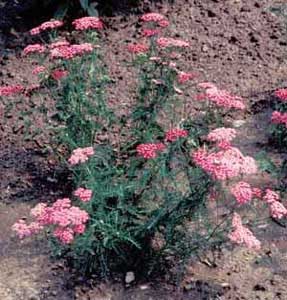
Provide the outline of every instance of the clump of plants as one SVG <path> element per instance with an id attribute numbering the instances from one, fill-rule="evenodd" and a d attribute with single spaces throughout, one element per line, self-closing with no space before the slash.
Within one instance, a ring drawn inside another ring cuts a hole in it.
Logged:
<path id="1" fill-rule="evenodd" d="M 24 55 L 37 55 L 40 63 L 34 71 L 39 74 L 39 84 L 47 87 L 48 92 L 54 99 L 56 112 L 51 119 L 47 116 L 53 136 L 53 148 L 65 158 L 64 162 L 73 174 L 74 192 L 63 199 L 57 199 L 53 204 L 41 203 L 31 210 L 32 223 L 21 220 L 12 227 L 21 239 L 44 230 L 59 254 L 64 255 L 78 268 L 86 273 L 97 272 L 105 276 L 114 270 L 134 270 L 148 275 L 159 266 L 183 263 L 196 250 L 202 250 L 227 237 L 232 241 L 256 250 L 260 249 L 261 244 L 236 211 L 240 211 L 243 205 L 252 205 L 254 201 L 264 201 L 274 217 L 281 218 L 287 215 L 287 211 L 281 202 L 278 194 L 270 190 L 264 192 L 239 178 L 257 172 L 257 166 L 254 159 L 241 153 L 232 143 L 237 134 L 236 129 L 224 127 L 214 128 L 218 124 L 223 124 L 222 114 L 231 109 L 244 110 L 246 106 L 243 99 L 217 87 L 211 83 L 201 83 L 197 86 L 205 91 L 193 100 L 217 117 L 211 130 L 195 116 L 187 115 L 185 110 L 188 100 L 184 100 L 183 91 L 194 78 L 193 74 L 185 72 L 177 66 L 181 51 L 189 51 L 189 42 L 164 36 L 164 29 L 170 24 L 165 17 L 154 12 L 141 16 L 143 40 L 129 45 L 127 49 L 133 58 L 133 65 L 138 72 L 138 89 L 134 107 L 125 117 L 119 117 L 105 102 L 105 86 L 111 83 L 104 67 L 104 61 L 99 44 L 99 35 L 95 32 L 103 29 L 102 21 L 95 17 L 87 17 L 75 20 L 73 24 L 76 30 L 81 32 L 88 41 L 73 45 L 67 40 L 54 40 L 48 45 L 29 45 L 24 50 Z M 225 194 L 231 199 L 230 214 L 217 216 L 210 209 L 209 203 L 219 203 Z M 52 20 L 31 30 L 31 34 L 39 34 L 43 31 L 59 28 L 62 24 Z M 21 86 L 0 87 L 0 96 L 6 96 L 22 92 L 25 88 Z"/>
<path id="2" fill-rule="evenodd" d="M 276 103 L 275 110 L 272 114 L 271 120 L 272 124 L 271 129 L 272 140 L 273 140 L 275 144 L 282 148 L 285 148 L 287 144 L 287 107 L 286 103 L 287 99 L 287 89 L 283 89 L 276 90 L 275 95 L 279 101 Z"/>

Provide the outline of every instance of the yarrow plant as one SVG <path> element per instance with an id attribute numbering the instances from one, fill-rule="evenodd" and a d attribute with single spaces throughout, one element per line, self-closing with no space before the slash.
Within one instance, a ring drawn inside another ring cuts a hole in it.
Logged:
<path id="1" fill-rule="evenodd" d="M 255 160 L 231 144 L 237 133 L 235 129 L 227 127 L 214 128 L 208 133 L 207 126 L 185 112 L 186 104 L 184 93 L 185 83 L 192 85 L 196 77 L 193 73 L 185 72 L 181 67 L 181 51 L 188 51 L 189 42 L 164 36 L 164 29 L 169 23 L 165 16 L 150 12 L 141 17 L 143 39 L 122 47 L 132 53 L 133 65 L 138 70 L 138 87 L 133 107 L 123 115 L 118 116 L 117 108 L 108 108 L 105 96 L 105 86 L 111 83 L 105 69 L 104 59 L 100 51 L 98 32 L 104 28 L 102 21 L 95 17 L 85 17 L 72 22 L 73 27 L 80 32 L 71 37 L 73 41 L 82 33 L 89 41 L 74 45 L 66 40 L 57 39 L 46 45 L 30 45 L 24 51 L 25 55 L 36 53 L 39 61 L 32 74 L 39 75 L 39 85 L 46 88 L 49 97 L 54 100 L 56 113 L 52 117 L 47 114 L 47 121 L 52 131 L 53 148 L 71 174 L 73 185 L 73 193 L 50 204 L 40 203 L 31 210 L 31 223 L 21 220 L 14 224 L 13 229 L 21 239 L 45 231 L 55 244 L 58 252 L 64 254 L 73 264 L 85 273 L 97 272 L 108 276 L 110 270 L 120 269 L 126 271 L 140 264 L 152 267 L 143 270 L 149 275 L 162 262 L 169 264 L 186 261 L 193 250 L 203 249 L 219 241 L 223 234 L 233 242 L 257 250 L 262 245 L 247 227 L 243 224 L 240 215 L 234 210 L 257 200 L 267 204 L 272 217 L 279 218 L 286 216 L 286 209 L 276 194 L 267 190 L 265 194 L 242 179 L 244 175 L 255 174 L 258 170 Z M 243 99 L 217 87 L 211 83 L 199 83 L 199 87 L 206 90 L 197 100 L 208 100 L 218 111 L 234 109 L 244 110 L 246 106 Z M 231 199 L 230 215 L 226 219 L 210 217 L 208 199 L 219 202 L 219 191 L 228 185 L 231 179 L 232 184 L 229 190 Z M 62 22 L 48 21 L 30 31 L 32 35 L 64 26 Z M 0 96 L 7 96 L 23 92 L 23 87 L 0 87 Z M 233 214 L 232 227 L 228 226 L 228 218 Z"/>
<path id="2" fill-rule="evenodd" d="M 287 107 L 286 103 L 287 97 L 287 89 L 283 88 L 284 89 L 279 89 L 274 92 L 274 95 L 277 97 L 278 101 L 276 104 L 275 108 L 276 110 L 272 112 L 271 119 L 271 129 L 272 141 L 282 147 L 285 147 L 287 144 Z"/>

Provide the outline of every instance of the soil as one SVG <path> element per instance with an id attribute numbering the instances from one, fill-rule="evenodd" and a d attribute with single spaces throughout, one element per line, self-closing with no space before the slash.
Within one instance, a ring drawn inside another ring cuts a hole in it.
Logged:
<path id="1" fill-rule="evenodd" d="M 263 250 L 259 253 L 240 248 L 223 248 L 191 261 L 185 279 L 176 286 L 166 283 L 161 277 L 151 282 L 136 282 L 127 288 L 122 282 L 118 283 L 97 284 L 95 280 L 87 282 L 75 277 L 62 262 L 52 260 L 44 237 L 19 242 L 12 233 L 11 226 L 18 219 L 26 216 L 30 208 L 39 201 L 52 201 L 57 197 L 69 195 L 68 174 L 63 170 L 57 169 L 54 159 L 45 152 L 45 138 L 36 139 L 26 136 L 15 115 L 4 118 L 4 107 L 0 102 L 0 279 L 0 299 L 11 300 L 33 300 L 37 299 L 60 300 L 99 300 L 147 300 L 214 299 L 283 300 L 287 299 L 287 258 L 286 228 L 274 222 L 262 223 L 257 232 L 263 242 Z M 198 74 L 196 82 L 210 81 L 247 99 L 249 103 L 249 111 L 244 116 L 238 115 L 232 117 L 228 122 L 241 121 L 240 134 L 236 142 L 243 153 L 255 156 L 263 147 L 267 156 L 277 162 L 282 160 L 284 153 L 280 153 L 268 144 L 268 128 L 272 105 L 274 100 L 271 94 L 275 89 L 287 86 L 287 40 L 284 21 L 268 9 L 285 1 L 261 0 L 175 0 L 173 4 L 146 1 L 136 12 L 156 11 L 167 15 L 172 25 L 167 33 L 172 36 L 182 38 L 190 42 L 192 46 L 183 56 L 185 62 L 181 69 Z M 140 28 L 138 24 L 138 15 L 130 13 L 105 18 L 106 30 L 102 40 L 102 45 L 110 75 L 115 83 L 108 91 L 108 100 L 110 105 L 117 108 L 118 114 L 125 114 L 131 105 L 135 84 L 133 71 L 127 66 L 126 44 L 140 38 Z M 4 46 L 0 49 L 1 83 L 14 83 L 33 84 L 37 79 L 31 75 L 32 65 L 20 56 L 20 52 L 31 39 L 27 33 L 12 24 L 13 29 L 2 33 L 0 38 Z M 251 179 L 258 186 L 267 187 L 273 179 L 266 173 Z M 29 107 L 30 103 L 27 97 L 21 105 L 21 110 Z M 24 31 L 29 29 L 29 22 L 23 20 L 24 27 Z M 186 95 L 191 98 L 195 93 L 192 88 Z M 189 108 L 193 109 L 192 100 Z"/>

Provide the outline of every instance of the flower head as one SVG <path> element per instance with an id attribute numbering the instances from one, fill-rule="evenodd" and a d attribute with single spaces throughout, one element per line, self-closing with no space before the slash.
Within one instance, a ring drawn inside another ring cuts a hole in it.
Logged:
<path id="1" fill-rule="evenodd" d="M 10 86 L 0 86 L 0 96 L 10 96 L 14 94 L 22 93 L 25 89 L 24 86 L 20 85 L 12 85 Z"/>
<path id="2" fill-rule="evenodd" d="M 31 216 L 36 217 L 38 217 L 42 215 L 47 207 L 47 204 L 43 203 L 38 203 L 30 212 Z"/>
<path id="3" fill-rule="evenodd" d="M 36 35 L 40 33 L 49 29 L 54 29 L 63 26 L 64 23 L 62 21 L 56 20 L 51 20 L 46 22 L 45 22 L 41 24 L 41 25 L 30 30 L 30 34 L 32 35 Z"/>
<path id="4" fill-rule="evenodd" d="M 99 18 L 90 16 L 92 17 L 85 17 L 74 20 L 72 23 L 76 30 L 83 30 L 92 29 L 96 29 L 100 30 L 103 29 L 103 23 Z"/>
<path id="5" fill-rule="evenodd" d="M 68 161 L 71 165 L 75 165 L 77 164 L 86 162 L 90 156 L 94 155 L 94 151 L 92 147 L 88 147 L 84 148 L 78 148 L 74 150 L 73 151 L 71 156 Z"/>
<path id="6" fill-rule="evenodd" d="M 182 84 L 194 78 L 195 76 L 194 74 L 190 73 L 183 72 L 179 72 L 177 76 L 177 80 L 179 84 Z"/>
<path id="7" fill-rule="evenodd" d="M 52 49 L 64 47 L 70 46 L 70 43 L 68 41 L 64 40 L 61 40 L 54 42 L 49 45 L 49 48 Z"/>
<path id="8" fill-rule="evenodd" d="M 263 197 L 263 202 L 264 200 L 267 204 L 271 204 L 272 203 L 280 200 L 280 197 L 278 193 L 270 189 L 266 189 L 265 194 Z"/>
<path id="9" fill-rule="evenodd" d="M 75 44 L 68 46 L 64 46 L 58 47 L 51 49 L 50 53 L 50 57 L 53 59 L 58 59 L 56 58 L 63 59 L 71 59 L 77 56 L 81 56 L 85 54 L 91 53 L 94 49 L 93 45 L 90 43 L 85 43 L 81 44 Z"/>
<path id="10" fill-rule="evenodd" d="M 232 128 L 228 128 L 222 127 L 221 128 L 217 128 L 211 131 L 207 136 L 207 140 L 213 142 L 223 142 L 221 141 L 231 142 L 236 136 L 236 130 Z"/>
<path id="11" fill-rule="evenodd" d="M 161 32 L 157 29 L 143 29 L 142 31 L 142 35 L 145 37 L 151 37 L 159 34 Z"/>
<path id="12" fill-rule="evenodd" d="M 158 13 L 147 13 L 143 15 L 142 15 L 140 19 L 144 22 L 154 22 L 156 23 L 161 21 L 166 20 L 166 17 Z"/>
<path id="13" fill-rule="evenodd" d="M 227 91 L 218 89 L 214 84 L 210 83 L 202 83 L 197 86 L 203 88 L 207 89 L 206 90 L 204 95 L 199 95 L 198 100 L 202 100 L 202 99 L 206 98 L 210 101 L 221 107 L 228 108 L 233 108 L 242 110 L 245 109 L 245 105 L 242 98 L 238 96 L 235 96 L 231 94 Z"/>
<path id="14" fill-rule="evenodd" d="M 173 48 L 171 47 L 178 48 L 185 48 L 189 47 L 189 43 L 186 42 L 182 40 L 170 38 L 166 38 L 162 37 L 158 39 L 157 38 L 157 43 L 160 48 Z"/>
<path id="15" fill-rule="evenodd" d="M 70 198 L 64 198 L 56 200 L 50 207 L 43 203 L 40 203 L 33 208 L 30 213 L 35 219 L 35 221 L 30 223 L 31 224 L 26 224 L 25 221 L 21 220 L 14 224 L 12 228 L 17 234 L 21 238 L 29 236 L 32 234 L 37 233 L 41 230 L 46 226 L 53 226 L 54 230 L 53 235 L 60 240 L 63 244 L 68 244 L 72 242 L 75 234 L 82 234 L 85 230 L 87 221 L 89 220 L 89 216 L 87 212 L 75 206 L 72 206 Z"/>
<path id="16" fill-rule="evenodd" d="M 273 218 L 280 219 L 285 216 L 287 216 L 287 211 L 286 207 L 280 202 L 278 201 L 274 201 L 269 204 L 269 208 L 270 214 Z"/>
<path id="17" fill-rule="evenodd" d="M 24 220 L 19 220 L 19 221 L 15 223 L 12 227 L 12 230 L 15 231 L 19 238 L 22 239 L 22 238 L 30 236 L 32 234 L 30 229 L 29 227 Z"/>
<path id="18" fill-rule="evenodd" d="M 44 227 L 37 222 L 33 222 L 29 224 L 25 224 L 27 223 L 23 220 L 20 220 L 17 222 L 12 226 L 12 230 L 16 232 L 16 233 L 20 239 L 30 236 L 33 234 L 37 233 L 44 228 Z"/>
<path id="19" fill-rule="evenodd" d="M 130 53 L 137 54 L 142 54 L 148 52 L 149 48 L 147 45 L 141 44 L 137 43 L 139 44 L 129 44 L 127 48 Z"/>
<path id="20" fill-rule="evenodd" d="M 243 155 L 240 150 L 234 147 L 229 147 L 229 148 L 221 150 L 217 152 L 208 153 L 206 150 L 201 148 L 194 152 L 193 152 L 192 156 L 194 163 L 200 167 L 217 180 L 224 180 L 236 177 L 242 174 L 253 174 L 257 172 L 257 167 L 254 159 L 250 157 Z"/>
<path id="21" fill-rule="evenodd" d="M 32 70 L 32 74 L 37 75 L 41 73 L 45 72 L 46 68 L 47 67 L 42 66 L 38 66 L 36 67 Z"/>
<path id="22" fill-rule="evenodd" d="M 261 243 L 254 235 L 250 230 L 243 225 L 242 226 L 241 216 L 236 213 L 234 213 L 232 222 L 233 230 L 228 236 L 231 241 L 238 244 L 242 244 L 251 249 L 258 250 L 261 248 Z"/>
<path id="23" fill-rule="evenodd" d="M 165 139 L 166 141 L 173 142 L 182 137 L 183 137 L 183 138 L 188 136 L 188 131 L 186 130 L 176 128 L 174 129 L 170 129 L 167 133 L 166 131 Z"/>
<path id="24" fill-rule="evenodd" d="M 162 20 L 156 23 L 161 27 L 164 28 L 169 26 L 169 21 L 167 20 Z"/>
<path id="25" fill-rule="evenodd" d="M 51 73 L 51 77 L 55 80 L 57 81 L 67 76 L 69 73 L 68 71 L 59 69 L 55 69 L 57 70 L 53 70 Z"/>
<path id="26" fill-rule="evenodd" d="M 139 156 L 144 157 L 142 158 L 149 159 L 156 158 L 157 154 L 157 152 L 160 152 L 164 150 L 165 149 L 165 145 L 162 143 L 149 143 L 145 144 L 141 144 L 137 146 L 136 150 Z"/>
<path id="27" fill-rule="evenodd" d="M 283 89 L 278 89 L 277 92 L 276 90 L 274 94 L 283 101 L 285 101 L 283 102 L 287 101 L 287 89 L 285 88 Z"/>
<path id="28" fill-rule="evenodd" d="M 26 46 L 23 51 L 23 53 L 25 56 L 33 53 L 44 53 L 45 51 L 45 46 L 44 46 L 40 44 L 32 44 L 27 46 Z"/>
<path id="29" fill-rule="evenodd" d="M 92 197 L 92 190 L 88 189 L 81 188 L 77 188 L 79 189 L 75 190 L 73 194 L 77 197 L 79 197 L 81 201 L 86 202 L 90 201 Z"/>
<path id="30" fill-rule="evenodd" d="M 241 181 L 231 187 L 231 193 L 239 204 L 243 204 L 248 202 L 252 200 L 253 194 L 252 188 L 251 188 L 250 184 L 242 181 Z"/>
<path id="31" fill-rule="evenodd" d="M 278 111 L 274 111 L 272 114 L 271 121 L 272 123 L 277 124 L 284 124 L 286 128 L 287 126 L 287 113 L 282 113 Z"/>
<path id="32" fill-rule="evenodd" d="M 70 228 L 64 228 L 58 227 L 54 230 L 53 234 L 56 238 L 60 240 L 63 244 L 71 244 L 74 239 L 74 231 Z"/>
<path id="33" fill-rule="evenodd" d="M 256 199 L 261 199 L 262 197 L 262 190 L 258 188 L 252 188 L 253 197 L 258 198 Z"/>

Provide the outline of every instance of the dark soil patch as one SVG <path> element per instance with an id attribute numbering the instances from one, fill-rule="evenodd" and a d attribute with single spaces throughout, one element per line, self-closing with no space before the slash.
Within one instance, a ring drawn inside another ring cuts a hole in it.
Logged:
<path id="1" fill-rule="evenodd" d="M 67 196 L 71 191 L 71 187 L 69 181 L 69 174 L 67 170 L 55 168 L 55 166 L 51 165 L 47 162 L 47 157 L 38 151 L 11 148 L 9 149 L 0 149 L 0 190 L 0 201 L 4 202 L 27 201 L 35 201 L 46 202 L 52 198 Z"/>

